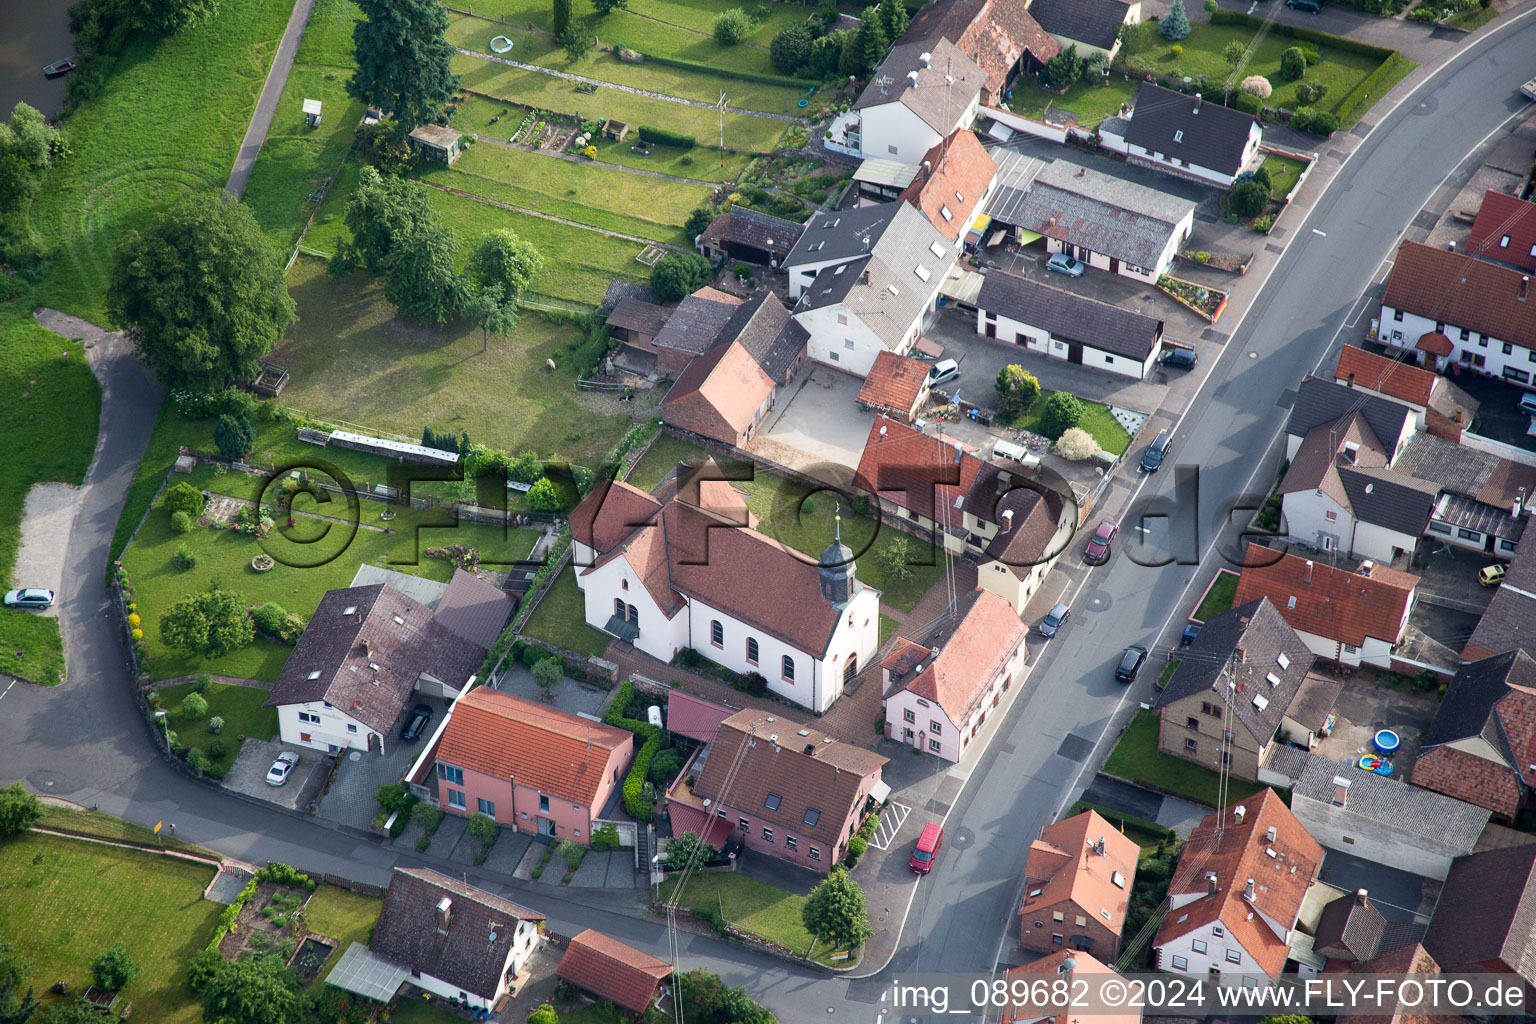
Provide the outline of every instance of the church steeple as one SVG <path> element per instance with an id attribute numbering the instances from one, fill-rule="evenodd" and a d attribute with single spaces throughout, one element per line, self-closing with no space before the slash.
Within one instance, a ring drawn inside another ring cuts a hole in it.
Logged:
<path id="1" fill-rule="evenodd" d="M 838 605 L 848 602 L 855 592 L 856 584 L 855 576 L 856 568 L 851 550 L 840 541 L 840 513 L 835 518 L 835 539 L 821 554 L 819 559 L 821 596 L 825 600 Z"/>

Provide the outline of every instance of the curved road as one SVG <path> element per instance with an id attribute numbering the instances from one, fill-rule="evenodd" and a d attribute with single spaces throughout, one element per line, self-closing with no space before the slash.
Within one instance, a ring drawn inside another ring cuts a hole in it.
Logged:
<path id="1" fill-rule="evenodd" d="M 1217 497 L 1243 492 L 1264 465 L 1285 414 L 1278 397 L 1322 358 L 1399 236 L 1441 182 L 1449 154 L 1460 160 L 1521 107 L 1516 88 L 1529 76 L 1536 42 L 1536 11 L 1525 10 L 1460 54 L 1383 120 L 1327 186 L 1307 220 L 1290 225 L 1289 246 L 1178 427 L 1177 458 L 1200 467 L 1202 492 Z M 69 683 L 54 689 L 17 685 L 0 698 L 0 779 L 21 778 L 32 788 L 140 822 L 177 821 L 179 835 L 248 861 L 283 860 L 305 869 L 382 881 L 393 863 L 412 863 L 369 842 L 264 806 L 237 800 L 184 778 L 156 757 L 121 677 L 122 653 L 102 586 L 114 524 L 155 415 L 160 393 L 123 346 L 96 348 L 104 388 L 101 442 L 86 482 L 66 562 L 61 618 L 71 670 Z M 1154 672 L 1129 691 L 1110 681 L 1112 665 L 1125 643 L 1158 641 L 1173 611 L 1187 610 L 1192 580 L 1208 578 L 1212 565 L 1141 569 L 1121 553 L 1086 579 L 1074 622 L 1047 649 L 948 819 L 951 844 L 933 873 L 920 883 L 897 954 L 882 978 L 919 966 L 924 971 L 990 971 L 1015 925 L 1014 910 L 1028 844 L 1082 783 L 1138 700 L 1148 699 Z M 805 976 L 786 964 L 707 937 L 684 935 L 681 952 L 686 966 L 705 966 L 748 988 L 784 1021 L 825 1020 L 830 1012 L 875 1014 L 880 982 Z M 661 953 L 666 946 L 662 927 L 634 917 L 635 901 L 624 893 L 582 894 L 530 882 L 518 897 L 547 911 L 557 926 L 591 925 Z M 1055 753 L 1069 734 L 1098 745 L 1083 763 Z M 1146 492 L 1171 492 L 1173 474 L 1164 472 Z M 1085 580 L 1076 572 L 1069 594 Z"/>

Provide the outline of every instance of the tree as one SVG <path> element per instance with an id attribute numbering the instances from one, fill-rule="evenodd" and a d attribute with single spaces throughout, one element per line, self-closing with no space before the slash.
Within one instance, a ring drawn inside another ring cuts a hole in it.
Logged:
<path id="1" fill-rule="evenodd" d="M 1108 53 L 1102 50 L 1096 50 L 1083 60 L 1084 74 L 1091 76 L 1096 79 L 1101 79 L 1107 74 L 1110 64 L 1110 59 Z"/>
<path id="2" fill-rule="evenodd" d="M 563 664 L 558 657 L 550 657 L 536 663 L 530 671 L 534 681 L 544 692 L 547 699 L 551 697 L 553 688 L 559 684 L 564 678 Z"/>
<path id="3" fill-rule="evenodd" d="M 830 875 L 811 890 L 802 909 L 802 921 L 809 932 L 835 949 L 851 949 L 860 946 L 873 932 L 868 922 L 865 895 L 861 887 L 848 876 L 845 869 L 837 866 Z"/>
<path id="4" fill-rule="evenodd" d="M 0 210 L 17 210 L 38 191 L 50 166 L 67 153 L 67 146 L 59 130 L 49 125 L 41 113 L 24 102 L 18 102 L 12 109 L 9 123 L 0 123 Z"/>
<path id="5" fill-rule="evenodd" d="M 876 564 L 888 582 L 903 582 L 911 579 L 914 574 L 911 564 L 912 560 L 910 544 L 905 534 L 896 533 L 885 545 L 876 557 Z"/>
<path id="6" fill-rule="evenodd" d="M 476 285 L 487 289 L 493 285 L 501 287 L 505 299 L 514 300 L 531 285 L 532 281 L 543 270 L 543 258 L 536 247 L 509 229 L 497 229 L 488 233 L 477 242 L 468 259 L 467 272 Z"/>
<path id="7" fill-rule="evenodd" d="M 536 481 L 527 493 L 526 500 L 529 507 L 537 511 L 550 512 L 560 511 L 564 503 L 555 485 L 546 476 Z"/>
<path id="8" fill-rule="evenodd" d="M 556 42 L 564 49 L 569 63 L 574 64 L 586 56 L 593 49 L 593 37 L 586 32 L 573 26 L 556 38 Z"/>
<path id="9" fill-rule="evenodd" d="M 1253 75 L 1244 78 L 1240 85 L 1241 91 L 1255 96 L 1262 100 L 1268 98 L 1272 93 L 1272 86 L 1266 77 L 1259 75 Z"/>
<path id="10" fill-rule="evenodd" d="M 1093 457 L 1100 449 L 1098 442 L 1090 433 L 1079 427 L 1073 427 L 1064 431 L 1054 446 L 1056 453 L 1071 461 L 1082 461 Z"/>
<path id="11" fill-rule="evenodd" d="M 307 1002 L 300 993 L 293 973 L 276 956 L 259 956 L 252 959 L 226 962 L 209 981 L 203 992 L 203 1020 L 209 1024 L 296 1024 Z"/>
<path id="12" fill-rule="evenodd" d="M 893 44 L 903 35 L 910 23 L 910 17 L 902 0 L 882 0 L 879 9 L 881 28 L 886 39 Z"/>
<path id="13" fill-rule="evenodd" d="M 1037 378 L 1023 369 L 1020 364 L 1009 364 L 999 371 L 994 383 L 995 390 L 999 393 L 999 414 L 1009 418 L 1015 418 L 1024 414 L 1040 394 L 1041 388 Z"/>
<path id="14" fill-rule="evenodd" d="M 188 694 L 181 700 L 178 711 L 181 717 L 192 720 L 202 719 L 208 710 L 208 704 L 206 698 L 194 692 Z"/>
<path id="15" fill-rule="evenodd" d="M 521 483 L 533 484 L 544 476 L 544 464 L 535 451 L 527 450 L 516 457 L 508 467 L 507 472 L 509 479 Z"/>
<path id="16" fill-rule="evenodd" d="M 168 646 L 213 658 L 249 645 L 254 639 L 254 628 L 239 595 L 226 590 L 210 590 L 183 598 L 171 607 L 160 619 L 161 638 Z"/>
<path id="17" fill-rule="evenodd" d="M 585 848 L 571 840 L 567 839 L 561 841 L 555 845 L 554 854 L 567 864 L 568 869 L 573 870 L 579 865 L 585 854 Z"/>
<path id="18" fill-rule="evenodd" d="M 458 242 L 452 230 L 435 220 L 417 223 L 391 252 L 384 265 L 384 296 L 400 311 L 426 323 L 440 325 L 460 314 L 468 294 L 468 284 L 455 265 Z"/>
<path id="19" fill-rule="evenodd" d="M 628 9 L 628 0 L 592 0 L 594 8 L 600 16 L 605 16 L 616 9 Z"/>
<path id="20" fill-rule="evenodd" d="M 33 989 L 29 986 L 25 996 L 17 996 L 16 991 L 33 970 L 31 963 L 14 952 L 12 945 L 0 937 L 0 1024 L 25 1024 L 39 1005 L 33 994 Z"/>
<path id="21" fill-rule="evenodd" d="M 811 55 L 814 42 L 809 30 L 802 24 L 789 24 L 779 31 L 770 44 L 770 59 L 775 70 L 782 74 L 792 76 L 801 73 Z M 698 230 L 688 232 L 691 238 L 704 230 L 701 226 Z"/>
<path id="22" fill-rule="evenodd" d="M 862 20 L 858 33 L 859 56 L 864 69 L 871 69 L 879 65 L 883 59 L 890 43 L 880 22 L 875 8 L 865 8 L 861 16 Z"/>
<path id="23" fill-rule="evenodd" d="M 676 302 L 695 291 L 707 281 L 710 270 L 708 261 L 699 253 L 678 253 L 672 252 L 662 257 L 653 268 L 650 279 L 650 287 L 663 302 Z"/>
<path id="24" fill-rule="evenodd" d="M 466 298 L 463 310 L 465 317 L 476 323 L 482 329 L 482 355 L 487 351 L 489 334 L 494 333 L 501 337 L 509 336 L 518 324 L 518 315 L 515 301 L 507 301 L 501 285 L 492 285 Z"/>
<path id="25" fill-rule="evenodd" d="M 1183 0 L 1172 0 L 1168 13 L 1160 21 L 1159 32 L 1162 37 L 1174 42 L 1187 38 L 1191 32 L 1191 28 Z"/>
<path id="26" fill-rule="evenodd" d="M 1082 77 L 1083 63 L 1077 53 L 1075 44 L 1071 44 L 1046 62 L 1041 71 L 1042 83 L 1049 89 L 1065 89 Z"/>
<path id="27" fill-rule="evenodd" d="M 91 965 L 92 977 L 97 985 L 106 990 L 122 990 L 139 972 L 139 968 L 120 941 L 98 956 Z"/>
<path id="28" fill-rule="evenodd" d="M 186 976 L 189 987 L 196 993 L 201 994 L 226 962 L 217 949 L 205 947 L 192 956 L 188 964 Z"/>
<path id="29" fill-rule="evenodd" d="M 702 842 L 696 832 L 688 831 L 679 836 L 671 836 L 664 843 L 664 862 L 667 870 L 682 870 L 695 858 L 701 864 L 713 858 L 716 852 L 712 845 Z"/>
<path id="30" fill-rule="evenodd" d="M 1307 66 L 1304 52 L 1300 48 L 1292 46 L 1282 52 L 1280 62 L 1280 76 L 1287 81 L 1295 81 L 1300 79 L 1304 76 Z"/>
<path id="31" fill-rule="evenodd" d="M 57 1003 L 45 1008 L 36 1020 L 36 1024 L 101 1024 L 110 1019 L 97 1007 L 80 999 L 73 1002 Z"/>
<path id="32" fill-rule="evenodd" d="M 366 103 L 375 105 L 393 118 L 398 136 L 405 136 L 420 125 L 435 122 L 460 85 L 459 78 L 450 71 L 454 49 L 445 39 L 447 19 L 445 10 L 434 0 L 359 0 L 363 18 L 356 23 L 353 33 L 356 69 L 347 85 L 348 94 Z"/>
<path id="33" fill-rule="evenodd" d="M 841 57 L 850 33 L 845 30 L 836 30 L 814 40 L 810 57 L 802 73 L 809 77 L 820 79 L 829 78 L 838 72 Z"/>
<path id="34" fill-rule="evenodd" d="M 1222 56 L 1225 62 L 1234 67 L 1241 63 L 1247 52 L 1247 46 L 1242 42 L 1235 40 L 1226 45 L 1222 51 Z"/>
<path id="35" fill-rule="evenodd" d="M 1059 438 L 1066 430 L 1079 425 L 1086 411 L 1083 402 L 1075 396 L 1067 392 L 1055 392 L 1047 400 L 1042 414 L 1040 427 L 1042 432 L 1052 439 Z"/>
<path id="36" fill-rule="evenodd" d="M 553 20 L 553 34 L 557 40 L 570 29 L 572 17 L 572 5 L 571 0 L 553 0 L 552 16 Z"/>
<path id="37" fill-rule="evenodd" d="M 205 393 L 253 377 L 288 325 L 296 320 L 294 302 L 288 295 L 282 263 L 248 208 L 222 191 L 193 193 L 157 217 L 145 231 L 128 233 L 117 253 L 106 298 L 112 319 L 124 325 L 141 358 L 167 387 Z"/>
<path id="38" fill-rule="evenodd" d="M 527 1018 L 527 1024 L 559 1024 L 559 1017 L 552 1005 L 546 1003 L 540 1005 L 531 1011 Z"/>
<path id="39" fill-rule="evenodd" d="M 494 819 L 482 813 L 476 813 L 470 816 L 466 828 L 467 834 L 485 847 L 489 847 L 495 843 L 499 835 L 499 828 Z"/>
<path id="40" fill-rule="evenodd" d="M 1242 217 L 1252 217 L 1261 212 L 1269 201 L 1269 189 L 1253 179 L 1234 184 L 1227 194 L 1229 206 L 1233 213 Z"/>
<path id="41" fill-rule="evenodd" d="M 713 34 L 717 41 L 725 46 L 734 46 L 740 43 L 752 32 L 754 25 L 752 18 L 740 7 L 726 10 L 717 16 L 713 24 Z"/>
<path id="42" fill-rule="evenodd" d="M 700 206 L 690 212 L 683 226 L 686 236 L 691 240 L 697 239 L 708 227 L 715 217 L 715 212 L 706 207 Z"/>
<path id="43" fill-rule="evenodd" d="M 683 765 L 684 759 L 682 752 L 673 747 L 667 747 L 657 752 L 652 758 L 646 772 L 646 779 L 658 788 L 665 787 L 675 778 Z"/>
<path id="44" fill-rule="evenodd" d="M 215 445 L 222 456 L 233 461 L 241 461 L 254 445 L 254 433 L 249 421 L 243 417 L 237 418 L 224 413 L 219 417 L 214 430 Z"/>
<path id="45" fill-rule="evenodd" d="M 42 806 L 37 797 L 24 788 L 19 781 L 10 786 L 0 790 L 0 836 L 9 836 L 28 831 L 42 816 Z"/>
<path id="46" fill-rule="evenodd" d="M 375 168 L 364 166 L 361 170 L 359 184 L 349 200 L 344 219 L 350 237 L 339 243 L 336 254 L 328 261 L 327 271 L 337 276 L 345 276 L 360 267 L 375 275 L 382 274 L 391 255 L 415 230 L 420 223 L 436 223 L 436 216 L 427 203 L 424 190 L 402 178 L 382 175 Z"/>
<path id="47" fill-rule="evenodd" d="M 863 77 L 869 69 L 864 63 L 862 45 L 862 29 L 842 32 L 843 42 L 839 55 L 837 67 L 839 74 L 850 77 Z"/>
<path id="48" fill-rule="evenodd" d="M 193 520 L 200 516 L 205 506 L 206 500 L 201 491 L 189 483 L 181 482 L 168 489 L 162 503 L 169 513 L 186 512 Z"/>

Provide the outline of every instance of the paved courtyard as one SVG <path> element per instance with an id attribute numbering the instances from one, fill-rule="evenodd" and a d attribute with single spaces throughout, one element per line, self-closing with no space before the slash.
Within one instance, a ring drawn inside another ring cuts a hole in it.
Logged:
<path id="1" fill-rule="evenodd" d="M 399 719 L 386 734 L 387 751 L 384 755 L 359 751 L 351 751 L 342 759 L 329 791 L 321 802 L 318 816 L 337 823 L 361 829 L 369 828 L 378 809 L 374 796 L 380 786 L 400 781 L 446 715 L 448 702 L 414 693 L 407 701 L 402 716 L 418 703 L 426 703 L 434 709 L 433 718 L 422 738 L 414 743 L 403 743 L 399 737 Z"/>
<path id="2" fill-rule="evenodd" d="M 819 365 L 809 371 L 800 386 L 772 412 L 757 437 L 796 449 L 816 460 L 849 470 L 857 467 L 874 415 L 860 411 L 856 400 L 864 382 L 859 378 Z M 793 468 L 807 469 L 803 461 Z M 750 450 L 756 444 L 755 440 L 748 445 Z"/>
<path id="3" fill-rule="evenodd" d="M 1391 759 L 1395 777 L 1401 778 L 1411 771 L 1422 737 L 1433 719 L 1439 704 L 1436 694 L 1417 692 L 1410 680 L 1405 680 L 1395 690 L 1377 686 L 1375 669 L 1362 669 L 1350 673 L 1333 710 L 1335 724 L 1332 734 L 1312 751 L 1319 756 L 1344 764 L 1374 751 L 1370 740 L 1379 729 L 1391 729 L 1401 737 L 1402 747 Z"/>
<path id="4" fill-rule="evenodd" d="M 247 738 L 221 783 L 225 788 L 293 810 L 304 810 L 316 797 L 329 769 L 330 756 L 307 748 L 284 744 L 277 740 L 265 741 Z M 291 752 L 299 754 L 300 760 L 283 786 L 272 786 L 265 783 L 266 774 L 280 753 Z"/>
<path id="5" fill-rule="evenodd" d="M 496 689 L 514 696 L 545 704 L 555 709 L 573 714 L 583 714 L 600 719 L 611 697 L 611 691 L 597 685 L 566 678 L 547 693 L 533 681 L 530 671 L 525 665 L 509 662 L 510 667 L 497 683 Z"/>

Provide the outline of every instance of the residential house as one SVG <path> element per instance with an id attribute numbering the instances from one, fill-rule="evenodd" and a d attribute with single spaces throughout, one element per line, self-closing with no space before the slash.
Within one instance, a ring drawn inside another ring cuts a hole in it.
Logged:
<path id="1" fill-rule="evenodd" d="M 1168 890 L 1169 905 L 1154 942 L 1157 968 L 1202 979 L 1228 972 L 1245 975 L 1264 974 L 1277 981 L 1289 958 L 1289 942 L 1305 898 L 1321 867 L 1324 852 L 1274 791 L 1269 788 L 1205 817 L 1186 842 Z"/>
<path id="2" fill-rule="evenodd" d="M 743 299 L 706 286 L 683 298 L 671 312 L 650 343 L 649 348 L 655 353 L 658 366 L 663 373 L 675 375 L 683 370 L 692 359 L 716 345 L 725 326 L 743 303 Z"/>
<path id="3" fill-rule="evenodd" d="M 886 512 L 914 527 L 955 553 L 964 550 L 964 504 L 985 464 L 956 442 L 949 442 L 884 416 L 875 416 L 854 477 L 858 487 L 872 496 Z"/>
<path id="4" fill-rule="evenodd" d="M 1095 953 L 1108 959 L 1117 958 L 1140 853 L 1140 847 L 1092 809 L 1046 826 L 1029 848 L 1025 871 L 1025 893 L 1019 910 L 1022 949 L 1050 954 L 1065 948 Z"/>
<path id="5" fill-rule="evenodd" d="M 790 312 L 771 291 L 762 291 L 747 300 L 738 307 L 715 341 L 716 345 L 739 343 L 775 385 L 769 407 L 773 406 L 786 387 L 793 382 L 806 358 L 809 335 L 803 326 L 791 317 Z"/>
<path id="6" fill-rule="evenodd" d="M 1403 403 L 1371 394 L 1319 377 L 1309 375 L 1299 384 L 1286 425 L 1286 458 L 1293 463 L 1304 440 L 1319 425 L 1342 425 L 1352 413 L 1360 412 L 1387 465 L 1392 465 L 1415 432 L 1415 416 Z"/>
<path id="7" fill-rule="evenodd" d="M 815 214 L 785 264 L 794 319 L 809 333 L 808 350 L 810 358 L 861 377 L 867 374 L 879 352 L 907 353 L 935 308 L 938 291 L 954 255 L 953 241 L 934 228 L 917 208 L 904 202 Z"/>
<path id="8" fill-rule="evenodd" d="M 715 217 L 699 237 L 698 244 L 702 253 L 714 263 L 741 262 L 775 269 L 797 242 L 804 228 L 796 222 L 733 204 L 729 209 Z"/>
<path id="9" fill-rule="evenodd" d="M 851 179 L 855 189 L 856 207 L 899 201 L 902 194 L 918 175 L 920 168 L 919 164 L 881 157 L 868 157 L 863 160 L 855 171 Z"/>
<path id="10" fill-rule="evenodd" d="M 1029 631 L 1005 599 L 979 588 L 959 599 L 952 631 L 918 665 L 892 665 L 890 657 L 882 661 L 885 736 L 952 762 L 959 762 L 971 739 L 1017 678 L 1027 655 L 1025 641 Z M 904 659 L 911 658 L 909 647 L 901 652 Z"/>
<path id="11" fill-rule="evenodd" d="M 1523 983 L 1527 1005 L 1536 991 L 1536 897 L 1536 845 L 1529 844 L 1480 852 L 1457 860 L 1446 879 L 1422 944 L 1447 973 L 1485 973 L 1509 975 Z"/>
<path id="12" fill-rule="evenodd" d="M 1536 545 L 1528 544 L 1516 551 L 1507 568 L 1507 574 L 1480 618 L 1461 656 L 1464 661 L 1474 661 L 1492 656 L 1496 653 L 1520 650 L 1536 658 Z"/>
<path id="13" fill-rule="evenodd" d="M 1365 561 L 1354 571 L 1249 543 L 1234 599 L 1234 605 L 1266 597 L 1315 656 L 1350 665 L 1366 664 L 1387 669 L 1394 667 L 1394 648 L 1403 640 L 1421 577 Z"/>
<path id="14" fill-rule="evenodd" d="M 685 781 L 668 796 L 674 831 L 689 830 L 704 835 L 718 828 L 747 848 L 825 874 L 841 862 L 871 798 L 881 799 L 890 792 L 880 779 L 887 758 L 761 709 L 739 711 L 721 723 L 715 737 L 692 768 L 695 780 L 690 789 Z"/>
<path id="15" fill-rule="evenodd" d="M 961 509 L 964 513 L 966 554 L 977 559 L 978 586 L 1005 599 L 1019 616 L 1071 540 L 1077 521 L 1077 505 L 1067 508 L 1067 499 L 1060 493 L 992 463 L 986 463 L 976 477 Z"/>
<path id="16" fill-rule="evenodd" d="M 388 747 L 387 737 L 412 693 L 420 691 L 439 697 L 453 697 L 473 682 L 488 649 L 445 626 L 431 609 L 382 583 L 326 592 L 268 695 L 265 706 L 276 707 L 282 743 L 336 754 L 349 749 L 384 753 Z M 512 608 L 505 603 L 502 624 Z M 480 588 L 495 589 L 470 577 Z"/>
<path id="17" fill-rule="evenodd" d="M 1100 136 L 1106 148 L 1126 154 L 1131 161 L 1225 188 L 1230 187 L 1238 175 L 1257 155 L 1262 139 L 1262 127 L 1254 116 L 1216 104 L 1204 104 L 1200 94 L 1190 96 L 1145 81 L 1139 88 L 1128 117 L 1106 119 L 1100 126 Z"/>
<path id="18" fill-rule="evenodd" d="M 577 587 L 584 592 L 586 622 L 666 663 L 687 647 L 739 674 L 760 673 L 774 692 L 817 713 L 824 712 L 878 647 L 879 592 L 858 581 L 852 552 L 837 539 L 815 560 L 756 531 L 742 494 L 721 479 L 720 469 L 711 459 L 654 497 L 619 481 L 595 489 L 571 514 Z"/>
<path id="19" fill-rule="evenodd" d="M 1436 358 L 1531 389 L 1536 368 L 1536 318 L 1529 303 L 1531 290 L 1529 274 L 1472 256 L 1405 240 L 1398 248 L 1382 299 L 1379 333 L 1382 342 L 1400 348 L 1416 347 L 1427 335 L 1435 335 L 1448 341 L 1450 352 Z"/>
<path id="20" fill-rule="evenodd" d="M 1435 435 L 1420 433 L 1401 452 L 1394 469 L 1440 486 L 1425 535 L 1433 540 L 1502 559 L 1514 558 L 1530 518 L 1529 500 L 1536 492 L 1536 457 L 1521 463 L 1467 444 L 1456 444 Z"/>
<path id="21" fill-rule="evenodd" d="M 1260 781 L 1291 789 L 1291 811 L 1314 838 L 1326 848 L 1357 856 L 1367 855 L 1375 863 L 1424 877 L 1444 879 L 1455 859 L 1473 851 L 1489 819 L 1489 810 L 1406 782 L 1339 763 L 1290 747 L 1277 748 L 1261 772 Z"/>
<path id="22" fill-rule="evenodd" d="M 904 423 L 911 423 L 917 416 L 929 394 L 928 373 L 931 365 L 920 360 L 886 351 L 877 354 L 856 400 L 862 409 L 869 409 Z"/>
<path id="23" fill-rule="evenodd" d="M 617 792 L 634 751 L 632 733 L 483 686 L 470 691 L 456 702 L 432 746 L 417 760 L 409 777 L 414 789 L 444 810 L 464 816 L 478 813 L 519 831 L 588 846 L 594 826 Z"/>
<path id="24" fill-rule="evenodd" d="M 653 367 L 658 359 L 653 347 L 654 337 L 663 330 L 676 305 L 659 303 L 654 295 L 621 294 L 604 317 L 611 335 L 624 350 L 633 350 L 633 353 L 622 351 L 615 361 L 630 362 L 637 366 L 636 372 L 646 372 L 647 360 Z"/>
<path id="25" fill-rule="evenodd" d="M 1080 1024 L 1085 1018 L 1070 1006 L 1062 1005 L 1060 1001 L 1034 1000 L 1029 997 L 1033 994 L 1042 995 L 1050 990 L 1048 986 L 1062 979 L 1070 987 L 1078 978 L 1085 980 L 1116 973 L 1088 952 L 1062 950 L 1020 966 L 1009 968 L 1004 975 L 1008 993 L 1020 996 L 999 1009 L 998 1024 Z M 1127 1008 L 1111 1013 L 1096 1013 L 1092 1015 L 1092 1024 L 1139 1024 L 1142 1018 L 1140 1008 Z"/>
<path id="26" fill-rule="evenodd" d="M 1485 193 L 1466 245 L 1466 251 L 1473 256 L 1511 266 L 1528 274 L 1536 271 L 1536 202 L 1488 189 Z"/>
<path id="27" fill-rule="evenodd" d="M 1442 970 L 1420 942 L 1410 942 L 1393 950 L 1378 954 L 1375 958 L 1354 963 L 1341 960 L 1330 961 L 1325 973 L 1382 975 L 1424 982 L 1438 979 Z M 1434 1014 L 1425 1011 L 1423 1000 L 1414 998 L 1412 989 L 1404 986 L 1391 1004 L 1391 1015 L 1380 1013 L 1377 1007 L 1362 1008 L 1366 1012 L 1338 1014 L 1334 1024 L 1464 1024 L 1466 1018 L 1452 1014 Z"/>
<path id="28" fill-rule="evenodd" d="M 871 75 L 869 82 L 852 106 L 859 120 L 858 135 L 847 140 L 866 157 L 880 157 L 918 164 L 933 147 L 959 129 L 968 128 L 975 119 L 989 76 L 974 61 L 944 37 L 928 42 L 898 42 Z M 915 39 L 916 20 L 902 39 Z"/>
<path id="29" fill-rule="evenodd" d="M 1139 24 L 1142 19 L 1142 3 L 1138 0 L 1032 0 L 1028 8 L 1030 14 L 1057 42 L 1062 49 L 1075 45 L 1079 57 L 1086 58 L 1097 52 L 1104 53 L 1112 60 L 1120 51 L 1122 28 Z"/>
<path id="30" fill-rule="evenodd" d="M 1023 346 L 1027 350 L 1137 379 L 1145 379 L 1162 347 L 1164 322 L 1124 308 L 993 269 L 985 274 L 977 300 L 977 334 Z"/>
<path id="31" fill-rule="evenodd" d="M 589 928 L 572 937 L 556 971 L 556 976 L 600 1001 L 606 1001 L 631 1014 L 642 1016 L 657 1001 L 662 985 L 674 972 L 671 964 Z"/>
<path id="32" fill-rule="evenodd" d="M 775 389 L 773 381 L 739 342 L 730 342 L 693 357 L 661 402 L 662 421 L 677 430 L 740 448 L 750 440 L 771 405 Z"/>
<path id="33" fill-rule="evenodd" d="M 993 223 L 1011 226 L 1021 237 L 1044 237 L 1049 252 L 1065 253 L 1093 267 L 1154 284 L 1170 267 L 1175 255 L 1190 236 L 1196 203 L 1064 160 L 1055 160 L 1038 171 L 1026 188 L 999 188 L 986 210 Z M 1112 6 L 1125 6 L 1118 0 L 1103 0 Z"/>
<path id="34" fill-rule="evenodd" d="M 1021 73 L 1033 72 L 1058 53 L 1061 48 L 1028 12 L 1028 4 L 1006 0 L 937 0 L 918 9 L 898 44 L 921 44 L 938 58 L 941 43 L 951 42 L 985 73 L 985 81 L 981 90 L 981 101 L 992 107 L 1002 102 Z M 948 67 L 944 61 L 934 60 L 933 66 L 942 69 Z"/>
<path id="35" fill-rule="evenodd" d="M 1369 902 L 1367 890 L 1362 889 L 1352 893 L 1345 893 L 1327 904 L 1316 926 L 1313 945 L 1314 951 L 1330 960 L 1337 960 L 1351 963 L 1371 960 L 1376 956 L 1387 928 L 1387 920 L 1378 907 Z"/>
<path id="36" fill-rule="evenodd" d="M 1423 369 L 1414 363 L 1386 357 L 1346 344 L 1340 351 L 1334 377 L 1336 382 L 1401 402 L 1413 408 L 1416 414 L 1415 429 L 1454 443 L 1459 442 L 1463 432 L 1469 429 L 1477 414 L 1479 403 L 1447 378 Z"/>
<path id="37" fill-rule="evenodd" d="M 546 916 L 431 869 L 394 867 L 368 950 L 393 970 L 386 971 L 395 990 L 404 982 L 475 1010 L 490 1011 L 526 981 L 525 966 L 538 945 L 539 933 Z M 334 983 L 342 972 L 340 963 L 329 980 Z"/>
<path id="38" fill-rule="evenodd" d="M 1308 649 L 1267 598 L 1257 598 L 1205 622 L 1158 698 L 1160 751 L 1219 771 L 1224 763 L 1232 777 L 1255 781 L 1306 678 L 1312 655 Z"/>
<path id="39" fill-rule="evenodd" d="M 1413 784 L 1489 810 L 1498 822 L 1512 822 L 1529 803 L 1532 785 L 1536 785 L 1536 659 L 1518 649 L 1463 665 L 1451 683 L 1423 739 L 1410 777 Z"/>
<path id="40" fill-rule="evenodd" d="M 961 128 L 934 145 L 923 157 L 914 178 L 898 197 L 919 209 L 936 230 L 948 238 L 956 248 L 960 247 L 978 214 L 991 195 L 998 167 L 972 131 Z"/>

